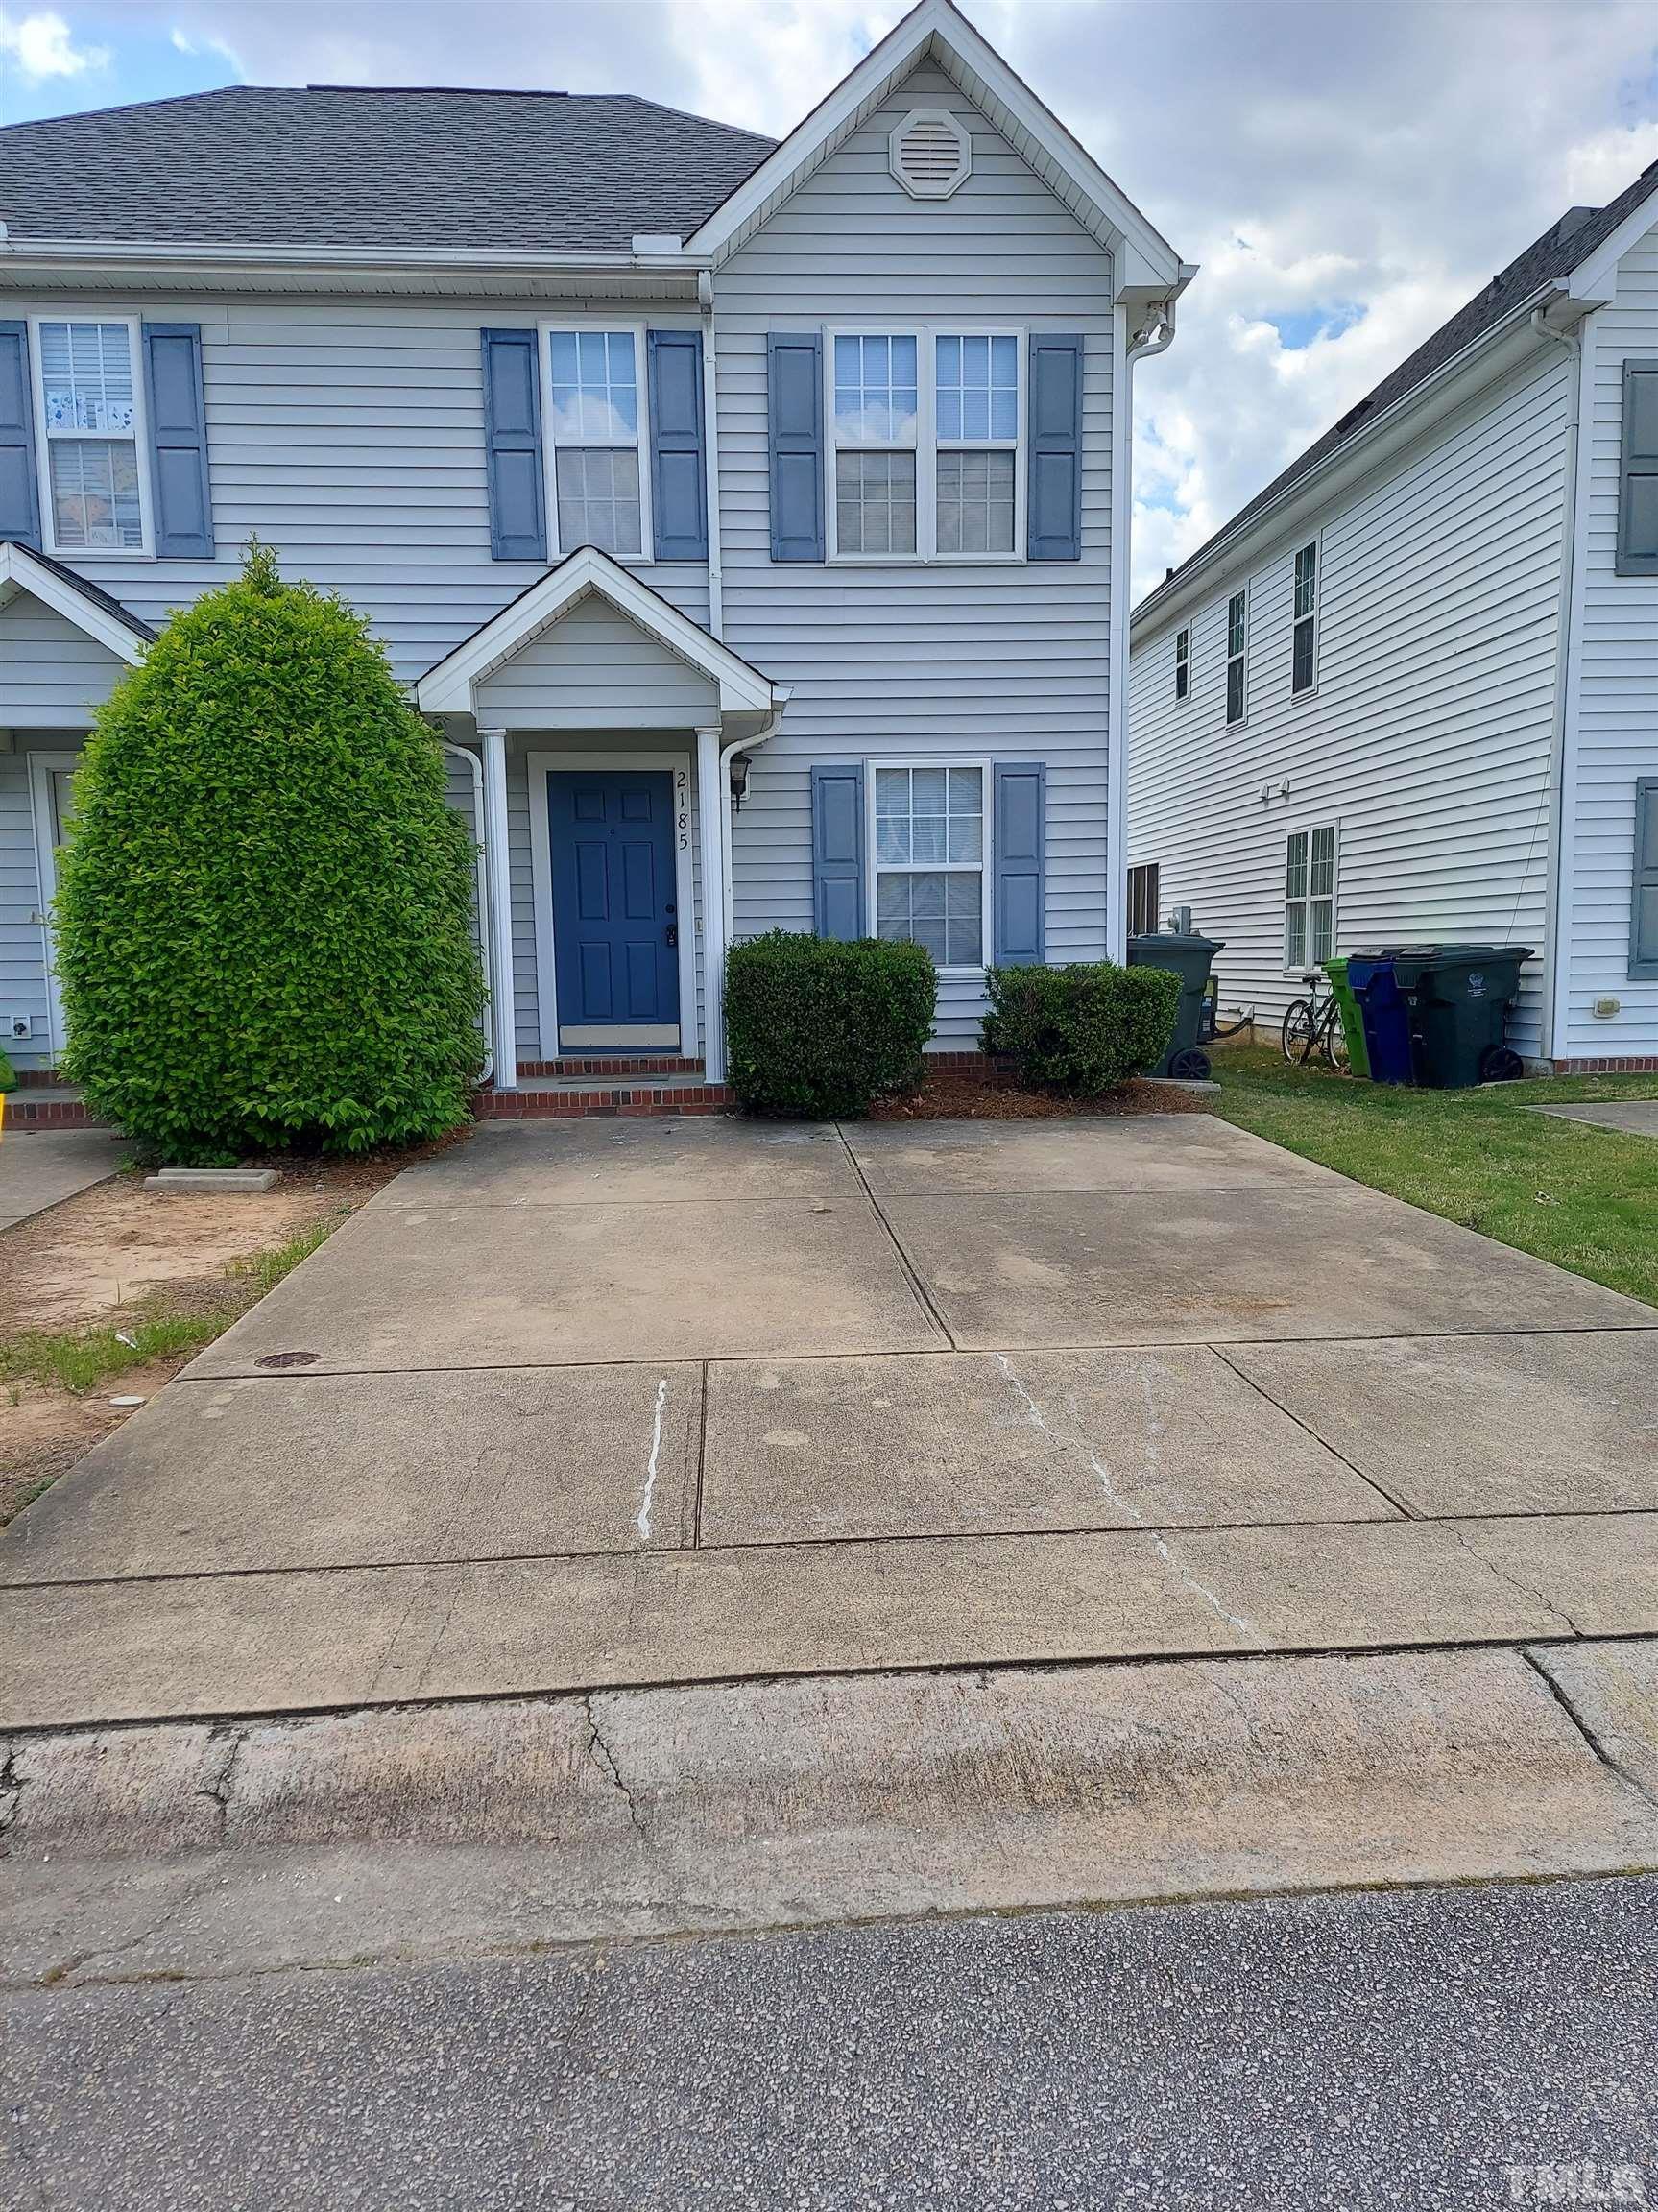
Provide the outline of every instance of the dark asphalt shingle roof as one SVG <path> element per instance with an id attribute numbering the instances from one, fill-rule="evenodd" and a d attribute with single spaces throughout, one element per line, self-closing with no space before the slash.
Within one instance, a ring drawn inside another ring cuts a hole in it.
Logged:
<path id="1" fill-rule="evenodd" d="M 1368 427 L 1370 423 L 1555 278 L 1564 277 L 1587 258 L 1645 199 L 1658 192 L 1658 164 L 1649 165 L 1622 194 L 1601 208 L 1574 207 L 1562 216 L 1274 479 L 1141 603 L 1138 615 L 1220 541 L 1240 530 L 1298 480 Z"/>
<path id="2" fill-rule="evenodd" d="M 153 627 L 132 612 L 108 591 L 57 560 L 31 546 L 24 548 L 32 559 L 74 589 L 78 594 L 100 608 L 144 642 L 154 641 L 157 634 Z"/>
<path id="3" fill-rule="evenodd" d="M 772 150 L 773 140 L 633 96 L 410 88 L 241 87 L 20 124 L 0 131 L 0 215 L 15 237 L 427 250 L 628 250 L 636 232 L 691 232 Z"/>

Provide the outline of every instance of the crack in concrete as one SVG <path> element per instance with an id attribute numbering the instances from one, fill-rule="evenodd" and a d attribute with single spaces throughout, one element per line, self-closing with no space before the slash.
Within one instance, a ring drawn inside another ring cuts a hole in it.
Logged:
<path id="1" fill-rule="evenodd" d="M 0 1839 L 4 1839 L 14 1823 L 20 1811 L 24 1792 L 30 1779 L 21 1771 L 18 1762 L 25 1745 L 9 1738 L 5 1743 L 3 1758 L 0 1762 Z"/>
<path id="2" fill-rule="evenodd" d="M 1443 1528 L 1457 1545 L 1484 1566 L 1500 1582 L 1542 1605 L 1551 1619 L 1563 1623 L 1574 1637 L 1580 1638 L 1586 1633 L 1575 1621 L 1541 1590 L 1501 1568 L 1477 1547 L 1454 1521 L 1447 1520 L 1430 1525 Z"/>
<path id="3" fill-rule="evenodd" d="M 1595 1757 L 1610 1772 L 1632 1789 L 1648 1805 L 1658 1811 L 1658 1795 L 1643 1780 L 1612 1754 L 1595 1729 L 1581 1713 L 1567 1689 L 1550 1671 L 1532 1647 L 1520 1647 L 1520 1655 L 1542 1682 Z"/>
<path id="4" fill-rule="evenodd" d="M 1259 1633 L 1251 1620 L 1231 1611 L 1213 1589 L 1202 1582 L 1137 1506 L 1117 1489 L 1111 1473 L 1086 1436 L 1080 1433 L 1080 1417 L 1072 1401 L 1067 1407 L 1079 1426 L 1078 1437 L 1069 1441 L 1053 1429 L 1004 1352 L 993 1354 L 1025 1408 L 1025 1423 L 1038 1429 L 1062 1450 L 1079 1450 L 1085 1455 L 1110 1506 L 1130 1520 L 1134 1527 L 1149 1535 L 1159 1559 L 1184 1588 L 1209 1605 L 1217 1616 L 1241 1634 L 1254 1638 Z M 1157 1437 L 1164 1428 L 1151 1398 L 1149 1378 L 1141 1377 L 1147 1414 L 1147 1450 L 1153 1477 L 1157 1471 Z"/>
<path id="5" fill-rule="evenodd" d="M 224 1756 L 211 1780 L 197 1787 L 196 1794 L 212 1802 L 217 1808 L 217 1840 L 222 1843 L 227 1839 L 234 1772 L 246 1740 L 243 1730 L 219 1724 L 209 1732 L 209 1750 L 224 1745 Z"/>
<path id="6" fill-rule="evenodd" d="M 599 1725 L 592 1694 L 587 1694 L 582 1698 L 583 1715 L 588 1730 L 587 1755 L 597 1769 L 623 1797 L 627 1805 L 631 1823 L 637 1833 L 642 1837 L 648 1833 L 647 1826 L 632 1790 L 624 1778 L 612 1749 Z"/>

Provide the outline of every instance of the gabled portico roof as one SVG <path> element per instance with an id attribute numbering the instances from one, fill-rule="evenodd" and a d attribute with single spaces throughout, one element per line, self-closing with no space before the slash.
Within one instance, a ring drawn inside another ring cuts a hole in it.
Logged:
<path id="1" fill-rule="evenodd" d="M 156 633 L 109 594 L 58 562 L 13 541 L 0 541 L 0 608 L 23 592 L 35 597 L 129 665 L 136 665 Z"/>
<path id="2" fill-rule="evenodd" d="M 418 680 L 416 697 L 422 714 L 473 713 L 475 688 L 590 594 L 602 597 L 643 633 L 715 686 L 721 714 L 770 714 L 782 705 L 786 693 L 605 552 L 584 546 L 533 584 Z"/>

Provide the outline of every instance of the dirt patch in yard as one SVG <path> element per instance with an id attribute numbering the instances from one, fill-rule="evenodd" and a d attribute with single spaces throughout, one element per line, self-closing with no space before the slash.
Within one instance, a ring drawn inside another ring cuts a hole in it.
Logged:
<path id="1" fill-rule="evenodd" d="M 1137 1079 L 1090 1098 L 1072 1099 L 1019 1088 L 1009 1078 L 953 1070 L 927 1073 L 917 1093 L 878 1102 L 869 1118 L 881 1120 L 968 1118 L 1006 1120 L 1089 1117 L 1112 1117 L 1207 1111 L 1206 1097 L 1176 1087 Z"/>
<path id="2" fill-rule="evenodd" d="M 358 1206 L 427 1148 L 361 1159 L 276 1161 L 279 1181 L 265 1194 L 170 1193 L 147 1190 L 137 1173 L 121 1173 L 0 1234 L 0 1525 L 17 1512 L 133 1409 L 110 1401 L 150 1397 Z"/>

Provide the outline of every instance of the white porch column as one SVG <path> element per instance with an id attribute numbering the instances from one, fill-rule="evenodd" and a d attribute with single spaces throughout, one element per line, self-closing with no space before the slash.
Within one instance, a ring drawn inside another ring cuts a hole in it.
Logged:
<path id="1" fill-rule="evenodd" d="M 701 882 L 702 945 L 706 1074 L 709 1083 L 724 1082 L 726 1058 L 723 1015 L 724 968 L 727 941 L 726 921 L 724 805 L 719 784 L 721 730 L 716 726 L 696 731 Z"/>
<path id="2" fill-rule="evenodd" d="M 489 890 L 488 916 L 494 1070 L 493 1078 L 497 1090 L 517 1090 L 517 1082 L 506 765 L 506 730 L 479 727 L 484 770 L 486 871 Z M 556 1040 L 547 1057 L 556 1054 Z"/>

